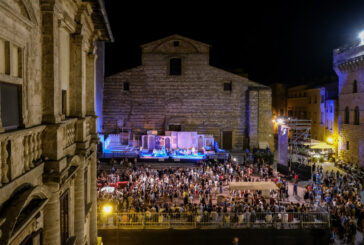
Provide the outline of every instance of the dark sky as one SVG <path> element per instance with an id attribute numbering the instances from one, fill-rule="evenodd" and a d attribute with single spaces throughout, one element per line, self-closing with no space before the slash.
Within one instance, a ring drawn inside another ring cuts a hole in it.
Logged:
<path id="1" fill-rule="evenodd" d="M 167 1 L 164 5 L 153 3 L 146 4 L 138 1 L 104 0 L 114 36 L 115 42 L 106 44 L 106 76 L 140 65 L 140 45 L 152 41 L 174 34 L 179 34 L 212 45 L 210 52 L 210 64 L 225 69 L 243 69 L 248 73 L 251 80 L 268 84 L 272 82 L 283 82 L 294 84 L 334 74 L 332 70 L 332 50 L 356 39 L 359 31 L 364 28 L 364 1 L 345 0 L 339 1 L 328 1 L 324 0 L 306 1 L 297 0 L 285 1 L 272 1 L 268 4 L 263 1 L 252 1 L 254 5 L 244 1 L 219 1 L 215 4 L 210 3 L 202 4 L 195 1 L 190 3 L 186 1 Z"/>

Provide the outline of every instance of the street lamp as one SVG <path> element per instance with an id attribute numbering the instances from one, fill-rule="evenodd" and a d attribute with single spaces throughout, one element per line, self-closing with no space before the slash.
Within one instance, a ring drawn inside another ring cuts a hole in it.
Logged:
<path id="1" fill-rule="evenodd" d="M 334 141 L 332 137 L 328 137 L 327 140 L 327 141 L 329 144 L 333 144 Z"/>
<path id="2" fill-rule="evenodd" d="M 103 209 L 104 214 L 110 214 L 112 210 L 112 206 L 110 205 L 105 205 L 104 204 Z"/>

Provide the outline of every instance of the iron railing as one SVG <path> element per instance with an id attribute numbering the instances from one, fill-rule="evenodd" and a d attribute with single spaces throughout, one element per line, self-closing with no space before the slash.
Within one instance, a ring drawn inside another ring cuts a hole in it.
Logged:
<path id="1" fill-rule="evenodd" d="M 330 218 L 329 213 L 325 212 L 307 213 L 267 213 L 263 212 L 259 213 L 228 213 L 206 212 L 201 214 L 183 213 L 158 213 L 154 212 L 130 213 L 111 213 L 113 214 L 98 213 L 98 229 L 210 229 L 229 228 L 236 229 L 255 228 L 259 229 L 264 228 L 287 229 L 326 229 L 330 227 Z"/>

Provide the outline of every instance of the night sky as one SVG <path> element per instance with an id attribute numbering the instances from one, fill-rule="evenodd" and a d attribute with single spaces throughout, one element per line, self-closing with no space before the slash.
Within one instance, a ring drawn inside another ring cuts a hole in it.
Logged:
<path id="1" fill-rule="evenodd" d="M 321 0 L 309 1 L 292 0 L 288 1 L 273 1 L 269 4 L 262 1 L 253 1 L 254 5 L 244 1 L 235 1 L 231 4 L 227 1 L 219 1 L 215 3 L 197 4 L 197 0 L 191 3 L 184 1 L 169 1 L 162 5 L 151 3 L 146 4 L 139 1 L 128 1 L 136 4 L 116 0 L 105 0 L 105 4 L 114 37 L 116 42 L 106 44 L 106 76 L 140 65 L 140 45 L 152 41 L 174 34 L 179 34 L 211 45 L 210 56 L 210 64 L 214 66 L 228 70 L 243 70 L 248 73 L 251 80 L 267 84 L 275 82 L 282 82 L 293 85 L 326 77 L 334 76 L 332 69 L 332 50 L 356 39 L 359 31 L 364 29 L 364 1 L 343 0 L 339 1 L 325 1 Z"/>

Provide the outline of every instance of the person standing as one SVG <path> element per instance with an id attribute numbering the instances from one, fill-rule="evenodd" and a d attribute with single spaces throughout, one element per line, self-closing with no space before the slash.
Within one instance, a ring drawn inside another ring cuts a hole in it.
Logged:
<path id="1" fill-rule="evenodd" d="M 293 188 L 293 195 L 296 196 L 297 196 L 297 182 L 295 182 Z"/>

